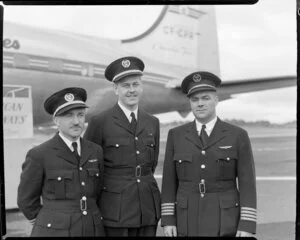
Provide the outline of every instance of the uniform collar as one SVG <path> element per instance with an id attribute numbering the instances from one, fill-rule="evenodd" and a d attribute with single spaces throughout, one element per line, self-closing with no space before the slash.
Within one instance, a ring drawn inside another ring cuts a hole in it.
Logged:
<path id="1" fill-rule="evenodd" d="M 209 122 L 205 124 L 206 128 L 205 129 L 208 135 L 208 137 L 211 133 L 217 121 L 217 116 L 214 117 L 216 118 L 214 118 Z M 204 124 L 200 123 L 197 119 L 195 119 L 197 131 L 198 133 L 198 135 L 200 135 L 201 129 Z"/>
<path id="2" fill-rule="evenodd" d="M 60 131 L 59 134 L 59 135 L 68 147 L 73 153 L 74 149 L 72 145 L 73 141 L 70 141 L 69 139 L 64 136 L 63 135 Z M 81 149 L 80 138 L 79 138 L 74 142 L 77 142 L 77 147 L 78 145 L 77 150 L 79 155 L 81 155 Z"/>
<path id="3" fill-rule="evenodd" d="M 136 120 L 138 119 L 138 113 L 137 115 L 138 111 L 138 107 L 133 111 L 128 110 L 125 106 L 124 107 L 120 101 L 118 101 L 118 104 L 119 106 L 122 110 L 127 118 L 129 122 L 131 122 L 131 118 L 132 118 L 130 114 L 132 113 L 130 112 L 134 112 Z"/>

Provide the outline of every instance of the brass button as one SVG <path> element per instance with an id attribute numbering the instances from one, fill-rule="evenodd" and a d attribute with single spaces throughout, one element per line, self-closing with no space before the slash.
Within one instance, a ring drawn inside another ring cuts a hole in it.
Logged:
<path id="1" fill-rule="evenodd" d="M 79 167 L 79 170 L 82 171 L 84 169 L 81 167 Z"/>
<path id="2" fill-rule="evenodd" d="M 205 155 L 206 153 L 203 149 L 201 152 L 202 155 Z"/>
<path id="3" fill-rule="evenodd" d="M 51 223 L 48 223 L 47 226 L 49 229 L 51 227 Z"/>
<path id="4" fill-rule="evenodd" d="M 96 173 L 97 178 L 99 175 L 99 173 Z"/>
<path id="5" fill-rule="evenodd" d="M 201 195 L 202 199 L 204 196 L 204 194 L 202 192 Z"/>
<path id="6" fill-rule="evenodd" d="M 87 215 L 87 211 L 83 211 L 82 213 L 83 215 Z"/>
<path id="7" fill-rule="evenodd" d="M 206 167 L 203 163 L 201 166 L 202 170 L 203 169 Z"/>
<path id="8" fill-rule="evenodd" d="M 240 204 L 236 203 L 235 206 L 238 206 Z"/>
<path id="9" fill-rule="evenodd" d="M 227 157 L 227 161 L 231 160 L 229 159 L 231 158 Z"/>
<path id="10" fill-rule="evenodd" d="M 140 154 L 140 151 L 136 151 L 136 154 Z"/>
<path id="11" fill-rule="evenodd" d="M 201 179 L 201 183 L 204 183 L 206 181 L 203 179 Z"/>
<path id="12" fill-rule="evenodd" d="M 138 140 L 138 137 L 135 137 L 135 140 Z"/>
<path id="13" fill-rule="evenodd" d="M 83 195 L 82 200 L 87 200 L 86 196 L 84 196 Z"/>
<path id="14" fill-rule="evenodd" d="M 101 220 L 103 220 L 103 217 L 100 217 Z"/>
<path id="15" fill-rule="evenodd" d="M 85 186 L 85 182 L 82 182 L 81 185 L 84 186 Z"/>
<path id="16" fill-rule="evenodd" d="M 118 148 L 119 146 L 119 144 L 114 145 Z"/>
<path id="17" fill-rule="evenodd" d="M 151 148 L 152 147 L 155 145 L 151 144 Z"/>
<path id="18" fill-rule="evenodd" d="M 183 160 L 179 160 L 179 163 L 183 162 L 181 161 Z"/>
<path id="19" fill-rule="evenodd" d="M 137 182 L 140 183 L 140 179 L 137 179 Z"/>
<path id="20" fill-rule="evenodd" d="M 57 179 L 58 181 L 62 181 L 60 180 L 63 178 L 59 177 Z"/>

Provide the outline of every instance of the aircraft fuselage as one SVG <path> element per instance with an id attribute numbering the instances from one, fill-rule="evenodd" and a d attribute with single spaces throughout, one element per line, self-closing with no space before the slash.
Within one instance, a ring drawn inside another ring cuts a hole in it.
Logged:
<path id="1" fill-rule="evenodd" d="M 64 88 L 71 87 L 80 87 L 85 88 L 88 94 L 87 103 L 89 107 L 87 116 L 87 120 L 92 116 L 105 110 L 113 106 L 118 101 L 113 90 L 113 84 L 104 78 L 97 78 L 55 73 L 11 68 L 3 68 L 4 79 L 3 84 L 16 85 L 26 85 L 31 86 L 32 96 L 33 122 L 35 126 L 43 125 L 52 121 L 51 116 L 45 112 L 43 104 L 46 99 L 55 92 Z M 146 81 L 143 84 L 144 91 L 141 101 L 141 107 L 150 113 L 155 114 L 176 110 L 180 110 L 184 111 L 190 107 L 186 97 L 182 94 L 180 90 L 169 89 L 158 83 L 154 83 Z"/>

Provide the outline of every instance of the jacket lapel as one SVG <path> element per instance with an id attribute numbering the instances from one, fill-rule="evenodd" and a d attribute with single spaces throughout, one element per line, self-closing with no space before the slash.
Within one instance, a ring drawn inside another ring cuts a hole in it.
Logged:
<path id="1" fill-rule="evenodd" d="M 127 131 L 131 133 L 132 133 L 132 130 L 131 132 L 129 123 L 130 124 L 126 116 L 122 110 L 117 103 L 114 107 L 113 114 L 113 120 L 115 124 L 121 127 Z"/>
<path id="2" fill-rule="evenodd" d="M 91 147 L 89 143 L 85 140 L 81 138 L 81 151 L 80 166 L 84 165 L 89 158 L 92 154 Z"/>
<path id="3" fill-rule="evenodd" d="M 65 160 L 73 164 L 77 164 L 78 162 L 78 161 L 75 156 L 71 151 L 69 148 L 57 133 L 53 138 L 54 145 L 53 148 L 56 152 L 57 150 L 57 156 L 64 159 Z"/>
<path id="4" fill-rule="evenodd" d="M 226 137 L 226 133 L 227 129 L 224 126 L 223 122 L 218 118 L 216 123 L 209 137 L 207 146 L 205 147 L 208 148 L 221 140 L 225 137 Z"/>
<path id="5" fill-rule="evenodd" d="M 149 118 L 147 113 L 141 109 L 139 109 L 138 112 L 138 117 L 137 124 L 136 135 L 138 136 L 148 124 L 148 120 Z"/>
<path id="6" fill-rule="evenodd" d="M 195 145 L 200 148 L 203 148 L 201 143 L 200 140 L 200 139 L 197 132 L 195 121 L 194 121 L 190 123 L 189 123 L 186 128 L 185 137 L 187 140 L 191 142 Z"/>

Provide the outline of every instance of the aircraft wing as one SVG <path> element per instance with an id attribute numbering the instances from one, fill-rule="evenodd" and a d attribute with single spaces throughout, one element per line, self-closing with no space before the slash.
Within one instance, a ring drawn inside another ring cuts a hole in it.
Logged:
<path id="1" fill-rule="evenodd" d="M 231 98 L 233 94 L 238 94 L 251 92 L 281 88 L 293 86 L 296 86 L 297 80 L 297 76 L 279 76 L 275 77 L 270 77 L 250 79 L 236 80 L 224 80 L 218 90 L 219 99 L 220 101 L 225 100 Z M 181 89 L 181 83 L 182 79 L 175 79 L 173 80 L 169 80 L 165 86 L 167 88 L 172 88 Z"/>
<path id="2" fill-rule="evenodd" d="M 223 81 L 218 91 L 219 93 L 219 97 L 221 101 L 230 98 L 233 94 L 237 94 L 251 92 L 281 88 L 293 86 L 296 86 L 297 81 L 297 77 L 295 76 L 280 76 L 276 77 L 257 78 L 253 79 L 236 80 L 228 81 Z"/>

